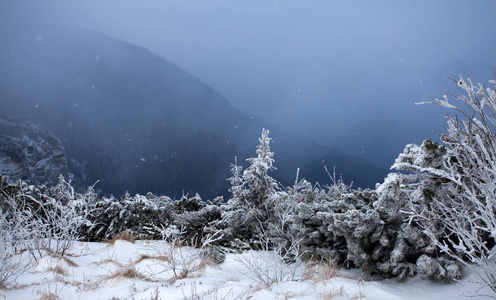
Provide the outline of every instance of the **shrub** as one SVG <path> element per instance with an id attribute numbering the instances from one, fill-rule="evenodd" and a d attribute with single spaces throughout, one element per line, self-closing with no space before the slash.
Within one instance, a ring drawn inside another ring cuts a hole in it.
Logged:
<path id="1" fill-rule="evenodd" d="M 480 84 L 474 85 L 470 79 L 466 80 L 461 77 L 458 81 L 453 78 L 462 93 L 454 98 L 466 106 L 462 108 L 449 102 L 449 97 L 445 95 L 443 99 L 434 98 L 432 102 L 457 112 L 458 116 L 454 115 L 448 116 L 448 126 L 447 133 L 442 135 L 441 139 L 444 143 L 442 158 L 438 164 L 428 164 L 410 163 L 422 177 L 410 199 L 411 220 L 420 224 L 435 248 L 461 263 L 476 266 L 483 287 L 488 287 L 496 294 L 496 212 L 496 134 L 494 130 L 496 125 L 496 80 L 489 81 L 493 88 L 486 88 Z"/>

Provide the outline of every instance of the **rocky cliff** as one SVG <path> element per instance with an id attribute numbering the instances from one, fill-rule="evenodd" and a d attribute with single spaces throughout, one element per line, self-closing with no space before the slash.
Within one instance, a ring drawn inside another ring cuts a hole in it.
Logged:
<path id="1" fill-rule="evenodd" d="M 64 148 L 61 142 L 50 132 L 40 128 L 26 119 L 0 117 L 0 174 L 8 176 L 11 181 L 21 179 L 31 184 L 40 185 L 55 185 L 58 181 L 58 176 L 62 175 L 67 178 L 68 176 L 67 162 Z"/>

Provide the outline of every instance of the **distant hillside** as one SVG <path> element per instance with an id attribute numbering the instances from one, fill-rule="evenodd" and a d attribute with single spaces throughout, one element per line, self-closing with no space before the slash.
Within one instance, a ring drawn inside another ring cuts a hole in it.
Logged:
<path id="1" fill-rule="evenodd" d="M 69 171 L 84 185 L 91 185 L 100 180 L 96 187 L 104 193 L 119 195 L 127 191 L 133 194 L 150 192 L 178 197 L 184 192 L 191 194 L 198 192 L 205 198 L 227 193 L 227 181 L 230 163 L 238 155 L 238 162 L 246 164 L 243 160 L 254 155 L 262 127 L 270 128 L 274 140 L 273 149 L 278 169 L 273 175 L 287 185 L 293 183 L 297 166 L 302 168 L 300 177 L 326 184 L 329 180 L 322 166 L 335 167 L 347 182 L 354 181 L 354 186 L 372 186 L 383 179 L 386 171 L 370 163 L 318 145 L 241 112 L 232 107 L 227 100 L 212 88 L 173 64 L 143 48 L 113 39 L 98 33 L 81 31 L 52 31 L 41 34 L 35 31 L 22 35 L 0 37 L 0 104 L 4 115 L 23 116 L 47 127 L 62 141 L 66 149 Z"/>
<path id="2" fill-rule="evenodd" d="M 67 178 L 68 174 L 67 164 L 64 147 L 60 141 L 50 132 L 38 127 L 34 124 L 24 119 L 6 118 L 0 116 L 0 174 L 8 176 L 9 180 L 14 182 L 20 179 L 32 185 L 55 185 L 59 183 L 58 176 L 62 175 Z"/>

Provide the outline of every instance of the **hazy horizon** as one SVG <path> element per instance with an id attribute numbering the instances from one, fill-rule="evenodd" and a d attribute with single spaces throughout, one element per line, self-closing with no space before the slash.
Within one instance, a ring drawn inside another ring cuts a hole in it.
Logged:
<path id="1" fill-rule="evenodd" d="M 496 34 L 494 30 L 496 1 L 405 1 L 401 2 L 385 1 L 284 1 L 277 2 L 257 1 L 92 1 L 76 2 L 45 1 L 1 2 L 3 35 L 29 24 L 42 27 L 46 24 L 95 30 L 116 38 L 147 48 L 191 73 L 221 93 L 237 108 L 310 138 L 319 143 L 372 161 L 387 168 L 407 143 L 421 143 L 424 138 L 436 138 L 444 129 L 446 110 L 433 106 L 415 106 L 426 95 L 440 97 L 446 92 L 458 93 L 455 86 L 444 76 L 471 76 L 475 82 L 485 83 L 493 77 L 492 70 L 496 56 Z"/>

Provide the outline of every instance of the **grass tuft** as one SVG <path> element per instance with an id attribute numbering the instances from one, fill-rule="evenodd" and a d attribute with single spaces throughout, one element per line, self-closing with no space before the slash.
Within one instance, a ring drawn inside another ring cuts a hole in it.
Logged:
<path id="1" fill-rule="evenodd" d="M 170 262 L 169 258 L 167 256 L 163 255 L 156 255 L 144 254 L 140 254 L 138 259 L 136 260 L 136 264 L 146 260 L 158 260 L 164 262 Z"/>
<path id="2" fill-rule="evenodd" d="M 66 262 L 68 266 L 73 267 L 79 267 L 79 265 L 71 259 L 67 257 L 66 256 L 66 255 L 63 256 L 55 254 L 52 254 L 51 256 L 60 260 L 62 260 Z"/>
<path id="3" fill-rule="evenodd" d="M 120 267 L 116 270 L 111 272 L 102 279 L 106 280 L 110 280 L 129 279 L 138 279 L 150 282 L 156 281 L 138 271 L 133 263 L 129 264 L 122 266 L 118 266 Z"/>
<path id="4" fill-rule="evenodd" d="M 62 299 L 56 294 L 51 292 L 47 292 L 42 294 L 36 299 L 39 300 L 58 300 Z"/>
<path id="5" fill-rule="evenodd" d="M 135 242 L 135 238 L 130 234 L 128 230 L 123 231 L 113 236 L 110 239 L 106 240 L 106 243 L 110 245 L 114 245 L 114 243 L 118 240 L 122 240 L 127 241 L 131 243 L 133 243 Z"/>
<path id="6" fill-rule="evenodd" d="M 302 279 L 305 280 L 310 280 L 316 283 L 320 282 L 324 282 L 330 279 L 334 278 L 339 275 L 335 265 L 332 261 L 327 261 L 323 260 L 318 262 L 313 262 L 306 264 L 303 272 Z"/>
<path id="7" fill-rule="evenodd" d="M 63 268 L 61 265 L 57 264 L 58 265 L 48 267 L 44 270 L 48 272 L 52 272 L 54 273 L 62 276 L 66 276 L 67 274 L 67 269 Z"/>
<path id="8" fill-rule="evenodd" d="M 346 296 L 347 296 L 346 292 L 343 285 L 338 289 L 333 289 L 326 293 L 321 294 L 317 295 L 317 299 L 322 300 L 330 300 L 337 299 L 337 297 L 342 298 Z"/>

